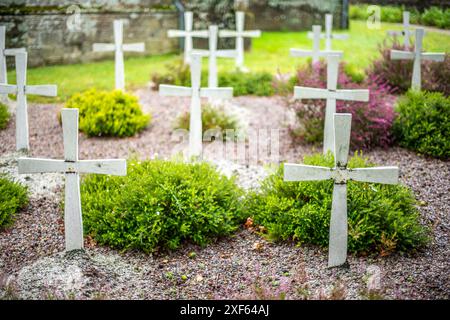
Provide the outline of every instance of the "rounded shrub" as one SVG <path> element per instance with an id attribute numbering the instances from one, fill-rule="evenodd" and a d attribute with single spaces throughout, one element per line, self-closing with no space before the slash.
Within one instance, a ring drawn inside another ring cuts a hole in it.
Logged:
<path id="1" fill-rule="evenodd" d="M 114 136 L 119 137 L 132 136 L 146 127 L 150 120 L 151 116 L 143 114 L 137 98 L 120 90 L 110 91 L 99 91 L 93 89 L 74 95 L 66 102 L 65 108 L 79 108 L 79 126 L 80 130 L 90 136 Z"/>
<path id="2" fill-rule="evenodd" d="M 227 114 L 223 108 L 215 107 L 209 104 L 202 106 L 202 126 L 203 132 L 213 129 L 220 129 L 222 133 L 224 138 L 226 138 L 225 134 L 225 130 L 228 129 L 238 130 L 238 120 L 233 116 Z M 182 129 L 189 130 L 190 126 L 190 112 L 185 112 L 176 119 L 175 126 L 176 129 Z"/>
<path id="3" fill-rule="evenodd" d="M 219 174 L 213 167 L 206 163 L 185 163 L 172 161 L 154 160 L 141 162 L 133 160 L 128 162 L 128 174 L 124 177 L 90 175 L 84 178 L 81 187 L 85 231 L 90 234 L 100 243 L 123 249 L 135 248 L 150 252 L 160 247 L 175 249 L 185 240 L 201 245 L 205 244 L 213 238 L 230 234 L 237 229 L 242 220 L 242 190 L 235 185 L 234 180 Z"/>
<path id="4" fill-rule="evenodd" d="M 446 159 L 450 159 L 450 97 L 446 97 L 442 94 L 437 92 L 432 93 L 426 92 L 410 91 L 399 100 L 396 108 L 397 116 L 394 122 L 394 131 L 396 139 L 400 145 L 426 155 Z"/>
<path id="5" fill-rule="evenodd" d="M 404 251 L 420 247 L 426 243 L 428 238 L 428 230 L 419 223 L 419 211 L 414 207 L 415 201 L 413 195 L 409 189 L 400 185 L 387 185 L 357 182 L 349 181 L 348 186 L 347 204 L 348 208 L 348 247 L 350 252 L 368 253 L 374 251 L 380 252 L 384 254 L 397 250 Z M 328 247 L 333 185 L 333 180 L 306 182 L 283 182 L 283 166 L 281 165 L 277 172 L 267 178 L 262 184 L 260 192 L 254 192 L 249 195 L 245 206 L 247 215 L 253 218 L 254 223 L 264 227 L 268 232 L 267 236 L 274 240 L 293 240 L 301 244 L 312 244 Z M 330 153 L 326 155 L 318 154 L 305 157 L 304 163 L 310 165 L 333 167 L 334 163 L 333 155 Z M 366 167 L 370 166 L 367 160 L 356 154 L 349 161 L 349 167 Z"/>
<path id="6" fill-rule="evenodd" d="M 238 71 L 233 72 L 223 73 L 219 73 L 219 85 L 223 87 L 233 87 L 233 94 L 236 96 L 248 95 L 265 96 L 270 96 L 274 94 L 275 90 L 273 86 L 273 77 L 270 73 L 266 72 L 253 72 L 246 73 Z"/>
<path id="7" fill-rule="evenodd" d="M 28 192 L 26 187 L 17 182 L 11 181 L 4 175 L 0 175 L 0 229 L 10 226 L 13 223 L 15 214 L 21 209 L 27 205 L 28 201 Z"/>
<path id="8" fill-rule="evenodd" d="M 10 118 L 10 114 L 8 110 L 8 107 L 4 104 L 0 103 L 0 130 L 5 129 L 7 126 Z"/>
<path id="9" fill-rule="evenodd" d="M 345 64 L 341 64 L 339 68 L 340 72 L 338 76 L 338 88 L 353 89 L 369 89 L 369 102 L 359 102 L 338 100 L 336 104 L 336 111 L 339 113 L 352 113 L 352 121 L 351 144 L 352 149 L 370 149 L 376 147 L 387 147 L 391 145 L 393 141 L 391 129 L 394 116 L 393 106 L 395 101 L 395 97 L 392 93 L 391 87 L 376 80 L 371 77 L 366 79 L 361 83 L 354 82 L 343 70 L 345 70 Z M 298 120 L 298 124 L 290 128 L 291 135 L 297 140 L 308 143 L 322 143 L 323 137 L 326 100 L 308 99 L 295 100 L 290 103 L 290 107 L 295 111 Z M 311 66 L 310 64 L 302 66 L 297 72 L 297 85 L 315 88 L 326 88 L 327 75 L 325 62 L 321 61 Z"/>

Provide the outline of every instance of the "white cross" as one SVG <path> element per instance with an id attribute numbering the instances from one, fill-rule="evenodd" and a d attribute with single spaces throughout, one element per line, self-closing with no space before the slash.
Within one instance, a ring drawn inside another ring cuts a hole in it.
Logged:
<path id="1" fill-rule="evenodd" d="M 170 85 L 159 85 L 159 94 L 165 96 L 191 96 L 190 115 L 189 144 L 189 157 L 200 157 L 202 153 L 202 133 L 201 100 L 202 97 L 224 99 L 231 98 L 233 94 L 233 88 L 201 88 L 201 66 L 202 58 L 201 54 L 197 54 L 193 53 L 191 57 L 191 87 L 186 87 Z"/>
<path id="2" fill-rule="evenodd" d="M 323 51 L 320 50 L 320 45 L 321 25 L 313 25 L 312 29 L 313 29 L 313 50 L 293 49 L 291 47 L 290 52 L 291 56 L 297 57 L 301 57 L 312 56 L 312 64 L 318 62 L 320 57 L 326 57 L 329 55 L 339 55 L 341 58 L 343 54 L 342 51 L 325 50 Z"/>
<path id="3" fill-rule="evenodd" d="M 7 70 L 6 57 L 9 56 L 14 56 L 16 53 L 21 52 L 26 52 L 24 48 L 16 48 L 6 49 L 6 27 L 4 26 L 0 26 L 0 84 L 7 84 Z M 0 102 L 6 103 L 8 101 L 7 96 L 7 94 L 0 94 Z"/>
<path id="4" fill-rule="evenodd" d="M 332 50 L 332 39 L 341 40 L 347 40 L 348 38 L 348 34 L 334 34 L 332 33 L 333 23 L 333 15 L 331 14 L 326 14 L 325 17 L 325 34 L 320 33 L 320 38 L 325 38 L 326 44 L 326 50 Z M 309 39 L 314 39 L 314 33 L 309 31 L 307 35 Z"/>
<path id="5" fill-rule="evenodd" d="M 422 43 L 424 35 L 424 30 L 423 28 L 416 29 L 415 42 L 415 47 L 414 52 L 407 51 L 391 50 L 391 59 L 396 60 L 402 59 L 403 60 L 414 60 L 412 79 L 412 88 L 415 90 L 421 90 L 421 60 L 430 60 L 442 62 L 445 58 L 445 53 L 432 53 L 422 52 Z"/>
<path id="6" fill-rule="evenodd" d="M 122 159 L 104 160 L 78 160 L 78 109 L 73 109 L 63 108 L 61 113 L 63 130 L 64 154 L 64 160 L 60 160 L 36 158 L 18 158 L 18 165 L 19 174 L 27 174 L 56 172 L 65 174 L 65 195 L 64 210 L 65 232 L 65 245 L 66 251 L 81 249 L 83 248 L 83 228 L 81 207 L 80 194 L 79 173 L 86 173 L 104 174 L 121 175 L 126 175 L 126 161 Z"/>
<path id="7" fill-rule="evenodd" d="M 334 140 L 333 117 L 336 112 L 336 100 L 361 101 L 369 101 L 369 90 L 365 89 L 346 89 L 348 90 L 341 89 L 337 90 L 337 84 L 339 65 L 339 56 L 335 55 L 331 55 L 327 57 L 327 89 L 302 87 L 296 86 L 294 88 L 294 98 L 299 99 L 326 99 L 326 107 L 324 131 L 324 135 L 323 150 L 324 154 L 330 151 L 334 152 Z"/>
<path id="8" fill-rule="evenodd" d="M 235 44 L 236 56 L 235 63 L 237 68 L 240 70 L 246 70 L 244 66 L 244 37 L 254 38 L 261 36 L 261 30 L 254 30 L 244 31 L 245 21 L 245 13 L 241 11 L 236 11 L 236 30 L 223 30 L 219 31 L 219 36 L 224 38 L 229 37 L 236 37 L 236 46 Z"/>
<path id="9" fill-rule="evenodd" d="M 404 45 L 406 49 L 409 49 L 410 45 L 410 38 L 411 34 L 410 25 L 410 13 L 407 11 L 403 11 L 403 30 L 399 31 L 387 31 L 388 34 L 392 36 L 403 36 L 404 38 Z"/>
<path id="10" fill-rule="evenodd" d="M 334 184 L 330 225 L 328 266 L 332 267 L 341 265 L 346 262 L 347 250 L 348 227 L 347 224 L 347 188 L 346 183 L 351 180 L 371 183 L 398 184 L 399 171 L 398 167 L 375 167 L 351 169 L 347 168 L 347 164 L 350 140 L 351 120 L 351 114 L 334 114 L 335 148 L 334 156 L 335 160 L 335 164 L 334 168 L 286 163 L 284 166 L 284 181 L 303 181 L 334 180 Z"/>
<path id="11" fill-rule="evenodd" d="M 168 37 L 184 37 L 184 64 L 190 64 L 190 58 L 191 52 L 193 48 L 193 37 L 202 38 L 208 38 L 208 30 L 199 30 L 193 31 L 193 13 L 188 11 L 184 13 L 184 22 L 185 30 L 168 30 Z"/>
<path id="12" fill-rule="evenodd" d="M 28 123 L 27 100 L 27 95 L 53 96 L 57 95 L 57 85 L 26 85 L 27 65 L 27 52 L 15 52 L 16 76 L 16 85 L 0 84 L 0 94 L 17 94 L 16 121 L 16 149 L 20 150 L 24 149 L 29 150 L 29 134 Z"/>
<path id="13" fill-rule="evenodd" d="M 125 87 L 124 55 L 124 51 L 143 52 L 145 51 L 145 43 L 141 43 L 123 44 L 123 20 L 114 20 L 114 44 L 100 43 L 93 43 L 93 52 L 102 52 L 115 51 L 115 89 L 124 91 Z"/>
<path id="14" fill-rule="evenodd" d="M 236 50 L 217 50 L 218 34 L 218 26 L 214 25 L 210 25 L 208 34 L 209 38 L 209 50 L 193 50 L 192 53 L 200 54 L 205 57 L 208 57 L 208 88 L 217 88 L 218 86 L 217 60 L 217 57 L 228 58 L 236 58 Z"/>

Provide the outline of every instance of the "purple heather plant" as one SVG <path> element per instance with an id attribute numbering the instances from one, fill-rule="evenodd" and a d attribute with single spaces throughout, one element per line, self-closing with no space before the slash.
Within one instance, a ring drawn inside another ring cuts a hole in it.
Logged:
<path id="1" fill-rule="evenodd" d="M 353 89 L 370 89 L 370 98 L 368 102 L 337 101 L 336 108 L 338 113 L 352 113 L 352 122 L 351 145 L 352 149 L 370 149 L 376 147 L 389 147 L 393 142 L 393 137 L 391 133 L 391 129 L 394 117 L 394 113 L 393 106 L 395 101 L 394 90 L 390 85 L 375 76 L 370 76 L 359 84 L 355 82 L 343 71 L 345 67 L 344 63 L 341 63 L 339 68 L 338 81 L 338 88 Z M 291 102 L 291 106 L 295 111 L 301 125 L 290 128 L 291 134 L 297 139 L 303 142 L 312 143 L 317 143 L 323 141 L 323 131 L 326 100 L 316 100 L 305 99 Z M 308 65 L 299 69 L 297 73 L 297 85 L 316 88 L 326 88 L 326 62 L 320 61 L 312 66 Z"/>

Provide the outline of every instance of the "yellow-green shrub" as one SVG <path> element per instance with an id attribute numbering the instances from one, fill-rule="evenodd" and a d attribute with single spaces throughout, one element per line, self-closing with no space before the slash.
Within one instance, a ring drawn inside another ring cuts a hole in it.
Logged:
<path id="1" fill-rule="evenodd" d="M 65 108 L 79 108 L 79 126 L 80 130 L 90 136 L 114 136 L 119 137 L 132 136 L 146 127 L 152 117 L 143 113 L 136 97 L 118 90 L 109 92 L 107 91 L 99 91 L 93 89 L 74 95 L 67 101 Z"/>

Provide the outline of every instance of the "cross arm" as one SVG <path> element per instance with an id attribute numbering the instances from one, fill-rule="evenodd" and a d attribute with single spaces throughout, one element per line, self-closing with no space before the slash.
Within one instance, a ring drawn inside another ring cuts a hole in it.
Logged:
<path id="1" fill-rule="evenodd" d="M 256 37 L 260 37 L 261 35 L 261 31 L 259 30 L 247 30 L 245 31 L 244 31 L 240 34 L 244 37 L 249 37 L 253 38 Z"/>
<path id="2" fill-rule="evenodd" d="M 78 163 L 78 172 L 83 173 L 105 174 L 123 176 L 127 175 L 127 169 L 126 160 L 120 159 L 108 159 L 106 160 L 80 160 Z"/>
<path id="3" fill-rule="evenodd" d="M 190 33 L 192 37 L 203 38 L 208 38 L 209 36 L 209 31 L 207 30 L 194 30 L 196 31 L 191 31 Z"/>
<path id="4" fill-rule="evenodd" d="M 67 172 L 67 166 L 64 160 L 45 159 L 39 158 L 26 158 L 22 157 L 18 159 L 18 170 L 19 174 L 45 173 L 56 172 Z"/>
<path id="5" fill-rule="evenodd" d="M 168 30 L 167 35 L 172 38 L 173 37 L 184 37 L 189 34 L 187 33 L 189 32 L 187 32 L 183 30 Z"/>
<path id="6" fill-rule="evenodd" d="M 189 87 L 178 86 L 172 85 L 165 85 L 161 84 L 159 87 L 159 94 L 163 96 L 191 96 L 192 94 L 192 89 Z"/>
<path id="7" fill-rule="evenodd" d="M 209 55 L 209 50 L 201 49 L 195 49 L 191 51 L 191 54 L 194 54 L 199 55 L 203 57 L 208 57 Z"/>
<path id="8" fill-rule="evenodd" d="M 93 51 L 98 52 L 105 52 L 114 51 L 115 49 L 115 44 L 101 43 L 94 43 L 93 46 Z"/>
<path id="9" fill-rule="evenodd" d="M 431 60 L 441 62 L 445 60 L 445 53 L 443 52 L 441 53 L 422 53 L 421 55 L 424 60 Z"/>
<path id="10" fill-rule="evenodd" d="M 55 85 L 29 85 L 25 86 L 25 94 L 37 95 L 44 96 L 57 96 L 57 86 Z"/>
<path id="11" fill-rule="evenodd" d="M 17 54 L 18 53 L 24 53 L 26 52 L 25 48 L 8 48 L 10 49 L 5 49 L 3 52 L 5 56 L 13 56 Z"/>
<path id="12" fill-rule="evenodd" d="M 343 89 L 341 90 L 336 90 L 335 93 L 335 98 L 338 100 L 359 101 L 365 101 L 365 102 L 369 101 L 369 90 L 367 89 Z"/>
<path id="13" fill-rule="evenodd" d="M 397 60 L 404 59 L 412 60 L 414 59 L 415 53 L 414 52 L 395 50 L 391 50 L 390 54 L 390 58 L 393 60 Z"/>
<path id="14" fill-rule="evenodd" d="M 223 87 L 219 88 L 201 88 L 200 91 L 200 96 L 205 98 L 224 99 L 229 99 L 233 97 L 233 88 L 229 87 Z"/>
<path id="15" fill-rule="evenodd" d="M 397 184 L 399 179 L 399 168 L 394 166 L 388 167 L 381 167 L 361 168 L 353 169 L 349 170 L 348 174 L 350 179 L 355 181 L 376 183 L 391 184 Z"/>
<path id="16" fill-rule="evenodd" d="M 144 52 L 145 50 L 145 43 L 134 43 L 130 44 L 123 44 L 122 47 L 124 51 L 140 52 Z"/>
<path id="17" fill-rule="evenodd" d="M 294 89 L 294 98 L 299 99 L 323 99 L 332 98 L 333 96 L 331 92 L 327 89 L 315 88 L 303 87 L 299 86 L 295 86 Z"/>
<path id="18" fill-rule="evenodd" d="M 216 53 L 217 57 L 228 58 L 235 58 L 237 54 L 237 51 L 235 50 L 231 50 L 231 49 L 229 50 L 220 50 L 216 51 Z"/>
<path id="19" fill-rule="evenodd" d="M 298 164 L 284 163 L 284 181 L 309 181 L 326 180 L 331 179 L 332 175 L 332 169 L 327 167 L 315 166 Z"/>
<path id="20" fill-rule="evenodd" d="M 17 87 L 16 85 L 0 84 L 0 94 L 15 94 L 17 91 Z"/>
<path id="21" fill-rule="evenodd" d="M 218 34 L 220 38 L 221 37 L 226 38 L 233 37 L 237 37 L 239 33 L 235 30 L 220 30 Z"/>

